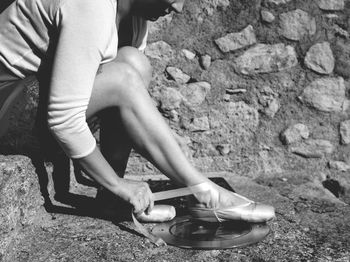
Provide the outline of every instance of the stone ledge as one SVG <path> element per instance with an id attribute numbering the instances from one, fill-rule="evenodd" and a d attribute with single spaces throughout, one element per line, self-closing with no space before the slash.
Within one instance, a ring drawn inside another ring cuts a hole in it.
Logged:
<path id="1" fill-rule="evenodd" d="M 18 232 L 23 228 L 32 225 L 37 225 L 41 224 L 47 216 L 43 206 L 44 200 L 41 194 L 37 175 L 36 175 L 34 167 L 28 157 L 18 155 L 8 156 L 0 155 L 0 236 L 0 259 L 8 253 L 12 245 L 12 243 L 15 239 Z"/>

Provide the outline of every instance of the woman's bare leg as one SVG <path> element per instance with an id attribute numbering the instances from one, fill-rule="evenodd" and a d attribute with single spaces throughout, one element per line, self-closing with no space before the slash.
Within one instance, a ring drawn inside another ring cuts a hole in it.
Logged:
<path id="1" fill-rule="evenodd" d="M 137 69 L 124 61 L 119 61 L 117 56 L 115 61 L 111 63 L 103 65 L 100 72 L 96 77 L 92 95 L 87 112 L 87 117 L 91 116 L 107 108 L 117 108 L 119 112 L 121 121 L 121 128 L 125 129 L 133 148 L 134 148 L 157 167 L 160 171 L 173 180 L 180 184 L 189 186 L 198 184 L 204 182 L 212 183 L 192 166 L 186 158 L 178 144 L 174 138 L 170 129 L 154 105 L 146 89 L 141 74 Z M 246 201 L 235 197 L 222 188 L 218 188 L 220 196 L 219 200 L 221 205 L 237 205 Z M 149 66 L 147 59 L 141 54 L 137 54 L 140 67 Z"/>
<path id="2" fill-rule="evenodd" d="M 101 122 L 100 127 L 100 143 L 101 151 L 103 155 L 119 177 L 124 177 L 127 164 L 130 153 L 131 152 L 132 144 L 124 128 L 121 128 L 122 124 L 120 113 L 118 108 L 109 108 L 100 113 L 100 118 Z"/>
<path id="3" fill-rule="evenodd" d="M 100 135 L 100 139 L 101 151 L 104 156 L 118 175 L 119 177 L 124 177 L 128 160 L 132 147 L 132 143 L 129 138 L 126 131 L 122 126 L 122 121 L 119 109 L 116 107 L 106 109 L 99 113 L 101 122 Z M 145 86 L 148 86 L 152 77 L 152 71 L 150 65 L 144 62 L 139 63 L 139 54 L 134 48 L 124 47 L 119 50 L 117 61 L 125 63 L 135 68 L 140 75 L 143 81 Z M 99 71 L 103 72 L 103 67 L 101 67 Z"/>

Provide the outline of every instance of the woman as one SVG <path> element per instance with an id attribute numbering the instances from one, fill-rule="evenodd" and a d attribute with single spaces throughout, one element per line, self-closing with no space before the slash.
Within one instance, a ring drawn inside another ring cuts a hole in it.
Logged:
<path id="1" fill-rule="evenodd" d="M 161 16 L 173 11 L 178 13 L 182 11 L 184 0 L 17 0 L 0 15 L 0 107 L 0 118 L 5 119 L 17 94 L 23 91 L 23 78 L 36 74 L 48 82 L 48 125 L 54 136 L 67 155 L 78 162 L 85 172 L 103 186 L 132 205 L 136 214 L 151 210 L 153 206 L 153 195 L 146 183 L 123 179 L 116 174 L 123 175 L 127 158 L 132 147 L 144 156 L 168 177 L 185 186 L 203 185 L 203 192 L 195 195 L 200 205 L 213 209 L 231 207 L 235 216 L 250 221 L 265 221 L 274 217 L 274 211 L 272 207 L 255 203 L 241 196 L 232 193 L 214 184 L 200 173 L 188 162 L 165 122 L 154 106 L 146 89 L 151 79 L 151 67 L 147 59 L 138 49 L 144 48 L 147 32 L 145 20 L 155 20 Z M 85 121 L 98 113 L 101 114 L 101 153 Z M 134 45 L 118 49 L 118 45 Z"/>

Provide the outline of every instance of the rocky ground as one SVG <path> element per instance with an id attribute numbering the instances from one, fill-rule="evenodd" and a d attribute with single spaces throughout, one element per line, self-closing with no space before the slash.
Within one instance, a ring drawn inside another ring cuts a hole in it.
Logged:
<path id="1" fill-rule="evenodd" d="M 282 176 L 277 174 L 268 178 L 260 177 L 254 180 L 243 177 L 233 173 L 210 173 L 211 176 L 224 177 L 229 184 L 235 188 L 238 193 L 243 193 L 248 197 L 276 206 L 277 219 L 269 223 L 272 232 L 261 242 L 248 247 L 223 250 L 188 250 L 170 246 L 162 247 L 157 247 L 141 236 L 134 230 L 134 226 L 130 220 L 107 219 L 98 212 L 92 197 L 96 191 L 91 188 L 77 184 L 73 175 L 71 185 L 71 191 L 76 198 L 76 204 L 80 203 L 79 208 L 74 208 L 56 201 L 52 198 L 53 205 L 49 214 L 37 208 L 35 218 L 30 224 L 27 219 L 35 203 L 42 201 L 42 195 L 34 188 L 30 188 L 25 184 L 17 186 L 25 202 L 34 204 L 31 208 L 23 202 L 10 210 L 14 213 L 18 212 L 22 215 L 7 214 L 12 223 L 12 237 L 1 257 L 0 261 L 182 261 L 349 261 L 350 213 L 350 208 L 323 188 L 317 175 L 310 171 L 303 173 L 291 172 Z M 26 181 L 35 181 L 36 176 L 22 165 Z M 6 168 L 4 173 L 10 175 L 18 172 L 19 166 L 13 165 Z M 16 159 L 12 162 L 25 164 L 24 159 Z M 88 197 L 83 200 L 77 197 L 83 194 Z M 147 179 L 151 177 L 132 177 L 136 179 Z M 159 176 L 152 176 L 153 180 L 159 180 Z M 6 195 L 11 197 L 9 188 Z M 32 182 L 32 186 L 36 187 L 36 183 Z M 155 226 L 151 223 L 148 228 Z"/>
<path id="2" fill-rule="evenodd" d="M 28 79 L 28 88 L 24 98 L 25 108 L 19 107 L 17 114 L 22 118 L 14 117 L 8 135 L 0 140 L 1 153 L 5 155 L 0 157 L 0 261 L 123 261 L 127 260 L 160 261 L 349 261 L 350 205 L 350 39 L 350 2 L 346 0 L 252 0 L 187 0 L 183 15 L 170 15 L 151 25 L 149 43 L 145 52 L 154 67 L 154 77 L 149 90 L 159 109 L 182 141 L 182 146 L 194 165 L 204 172 L 224 176 L 235 190 L 253 199 L 274 205 L 277 211 L 277 219 L 270 223 L 272 233 L 262 242 L 249 247 L 222 251 L 204 251 L 184 250 L 173 247 L 155 247 L 132 230 L 132 223 L 108 219 L 94 208 L 96 189 L 83 176 L 75 178 L 67 160 L 59 156 L 44 157 L 35 134 L 31 132 L 36 111 L 38 96 L 37 85 L 33 79 Z M 137 179 L 155 179 L 160 173 L 137 154 L 133 154 L 128 165 L 128 176 Z M 68 197 L 59 193 L 69 188 L 71 193 Z M 44 145 L 51 148 L 53 144 Z"/>

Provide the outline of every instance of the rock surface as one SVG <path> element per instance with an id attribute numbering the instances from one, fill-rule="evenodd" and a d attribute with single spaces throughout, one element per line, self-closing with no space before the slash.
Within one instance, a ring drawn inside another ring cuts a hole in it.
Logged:
<path id="1" fill-rule="evenodd" d="M 50 225 L 38 227 L 27 227 L 18 236 L 18 245 L 10 256 L 5 257 L 3 261 L 128 261 L 159 261 L 160 259 L 170 261 L 250 261 L 259 259 L 261 261 L 283 261 L 287 258 L 295 261 L 302 260 L 321 260 L 325 257 L 335 258 L 340 261 L 346 261 L 349 255 L 349 244 L 347 240 L 349 236 L 350 212 L 349 208 L 337 202 L 333 202 L 336 198 L 325 191 L 317 182 L 308 180 L 304 173 L 284 173 L 285 183 L 277 174 L 265 179 L 260 178 L 254 181 L 242 176 L 230 173 L 214 174 L 224 176 L 228 182 L 239 194 L 243 194 L 248 197 L 275 206 L 277 213 L 277 218 L 269 224 L 271 232 L 266 239 L 254 245 L 240 248 L 221 250 L 189 250 L 170 246 L 156 247 L 147 240 L 135 233 L 132 223 L 128 221 L 123 222 L 100 219 L 88 216 L 78 216 L 56 213 Z M 149 229 L 155 225 L 144 225 Z M 301 184 L 301 180 L 307 180 Z M 312 173 L 307 174 L 312 177 Z"/>
<path id="2" fill-rule="evenodd" d="M 196 107 L 202 104 L 211 88 L 210 84 L 206 82 L 194 82 L 196 83 L 191 83 L 185 86 L 180 89 L 181 94 L 183 95 L 185 104 L 186 104 L 191 107 Z"/>
<path id="3" fill-rule="evenodd" d="M 261 17 L 264 22 L 271 23 L 275 20 L 275 16 L 272 14 L 274 13 L 272 13 L 267 10 L 261 10 Z"/>
<path id="4" fill-rule="evenodd" d="M 298 9 L 293 11 L 287 12 L 280 15 L 280 31 L 282 35 L 288 39 L 296 41 L 302 40 L 301 39 L 306 36 L 313 36 L 316 32 L 316 23 L 315 18 L 311 17 L 308 13 L 302 10 Z"/>
<path id="5" fill-rule="evenodd" d="M 341 140 L 342 144 L 350 144 L 350 120 L 348 120 L 340 123 L 340 132 Z"/>
<path id="6" fill-rule="evenodd" d="M 0 155 L 0 236 L 0 262 L 2 256 L 5 256 L 7 252 L 10 252 L 16 240 L 16 234 L 25 227 L 42 224 L 44 220 L 48 217 L 43 207 L 44 201 L 40 191 L 38 178 L 34 167 L 29 158 L 22 156 L 6 156 Z"/>
<path id="7" fill-rule="evenodd" d="M 287 145 L 290 144 L 301 141 L 303 139 L 307 139 L 309 136 L 309 130 L 307 126 L 299 123 L 288 127 L 281 135 L 281 139 L 283 143 Z"/>
<path id="8" fill-rule="evenodd" d="M 314 80 L 313 82 L 304 89 L 301 99 L 307 104 L 321 111 L 328 112 L 341 112 L 346 110 L 347 106 L 347 100 L 345 94 L 345 86 L 343 78 L 337 77 L 339 78 L 322 78 Z"/>
<path id="9" fill-rule="evenodd" d="M 158 99 L 160 103 L 160 107 L 165 111 L 169 111 L 171 110 L 180 108 L 180 105 L 183 99 L 183 97 L 180 92 L 173 88 L 166 88 L 161 90 L 159 96 L 156 98 Z"/>
<path id="10" fill-rule="evenodd" d="M 177 83 L 181 84 L 185 84 L 189 81 L 191 77 L 182 71 L 181 69 L 174 67 L 169 66 L 169 67 L 166 68 L 167 73 L 170 75 L 172 79 L 174 79 Z"/>
<path id="11" fill-rule="evenodd" d="M 349 78 L 350 76 L 350 43 L 343 40 L 338 40 L 336 43 L 335 49 L 334 50 L 334 54 L 336 59 L 335 70 L 336 73 L 345 78 Z"/>
<path id="12" fill-rule="evenodd" d="M 263 44 L 259 44 L 247 50 L 244 54 L 240 56 L 235 60 L 236 68 L 237 72 L 246 75 L 250 75 L 260 73 L 265 73 L 276 72 L 284 70 L 289 69 L 297 65 L 297 57 L 294 48 L 291 46 L 286 46 L 283 44 L 267 45 Z"/>
<path id="13" fill-rule="evenodd" d="M 333 169 L 335 169 L 340 171 L 345 172 L 350 170 L 350 165 L 342 161 L 330 161 L 329 163 L 329 167 Z"/>
<path id="14" fill-rule="evenodd" d="M 209 130 L 210 128 L 209 120 L 207 116 L 205 116 L 198 118 L 194 118 L 190 124 L 189 129 L 189 130 L 194 132 L 203 131 Z"/>
<path id="15" fill-rule="evenodd" d="M 208 55 L 202 55 L 200 58 L 200 63 L 203 68 L 203 69 L 207 70 L 210 67 L 211 63 L 211 57 Z"/>
<path id="16" fill-rule="evenodd" d="M 195 58 L 196 54 L 192 52 L 191 51 L 186 49 L 182 49 L 183 54 L 184 54 L 187 59 L 191 60 Z"/>
<path id="17" fill-rule="evenodd" d="M 257 42 L 253 27 L 250 25 L 238 33 L 231 33 L 226 35 L 226 36 L 216 39 L 215 42 L 218 46 L 222 52 L 228 52 L 240 49 L 254 44 Z"/>
<path id="18" fill-rule="evenodd" d="M 277 4 L 275 5 L 285 4 L 291 1 L 292 0 L 265 0 L 265 3 L 270 4 Z"/>
<path id="19" fill-rule="evenodd" d="M 318 0 L 316 1 L 320 9 L 325 10 L 332 11 L 343 10 L 345 6 L 345 4 L 344 0 Z"/>
<path id="20" fill-rule="evenodd" d="M 166 62 L 170 60 L 172 57 L 174 53 L 173 49 L 172 48 L 169 44 L 164 41 L 157 41 L 159 42 L 155 42 L 148 45 L 145 50 L 145 53 L 148 57 Z"/>
<path id="21" fill-rule="evenodd" d="M 333 71 L 335 64 L 335 60 L 332 51 L 328 42 L 322 42 L 324 43 L 319 43 L 312 46 L 307 53 L 305 59 L 305 63 L 307 67 L 321 74 L 331 74 Z"/>
<path id="22" fill-rule="evenodd" d="M 320 158 L 328 154 L 330 154 L 334 151 L 334 147 L 330 142 L 326 140 L 316 139 L 309 139 L 302 142 L 295 144 L 291 145 L 289 149 L 290 149 L 291 152 L 304 157 L 307 158 Z"/>

